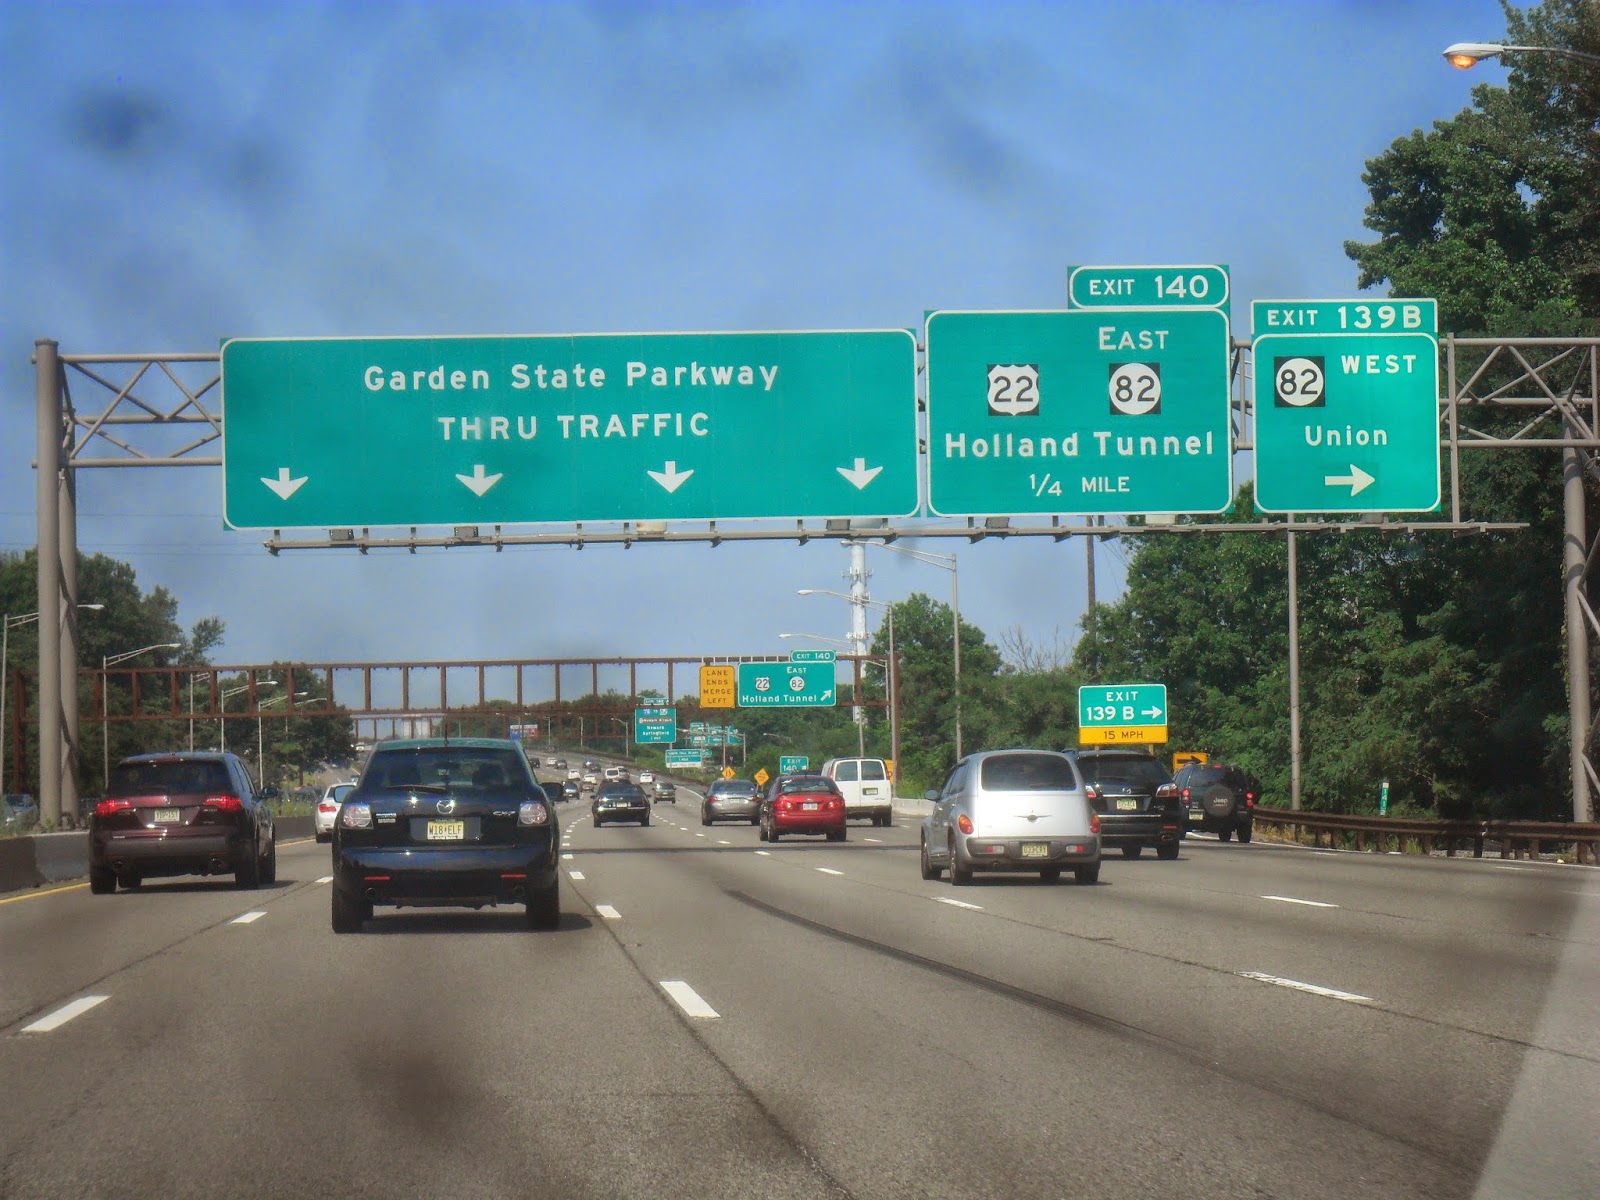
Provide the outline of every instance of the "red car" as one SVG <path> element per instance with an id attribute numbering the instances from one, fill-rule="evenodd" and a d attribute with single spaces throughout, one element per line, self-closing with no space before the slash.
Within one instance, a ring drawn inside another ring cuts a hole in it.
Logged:
<path id="1" fill-rule="evenodd" d="M 777 842 L 783 834 L 826 834 L 828 841 L 846 841 L 846 809 L 844 797 L 833 781 L 819 775 L 784 775 L 775 780 L 761 804 L 759 820 L 759 836 L 762 841 Z"/>

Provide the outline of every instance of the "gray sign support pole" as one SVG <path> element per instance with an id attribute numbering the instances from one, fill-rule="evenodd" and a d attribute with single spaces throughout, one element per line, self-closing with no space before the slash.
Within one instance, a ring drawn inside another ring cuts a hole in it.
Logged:
<path id="1" fill-rule="evenodd" d="M 60 504 L 58 515 L 59 568 L 61 573 L 59 670 L 61 683 L 63 768 L 61 776 L 60 809 L 62 824 L 69 828 L 76 824 L 79 810 L 80 726 L 78 675 L 78 586 L 75 470 L 70 466 L 72 446 L 72 422 L 66 419 L 57 426 L 62 436 L 62 453 L 58 492 Z"/>
<path id="2" fill-rule="evenodd" d="M 60 465 L 62 437 L 60 413 L 58 343 L 47 338 L 35 341 L 36 391 L 36 446 L 37 585 L 39 656 L 39 818 L 50 827 L 58 827 L 61 819 L 61 782 L 63 771 L 61 706 L 62 700 L 59 532 Z"/>
<path id="3" fill-rule="evenodd" d="M 1583 464 L 1578 449 L 1569 446 L 1563 450 L 1564 535 L 1563 539 L 1565 620 L 1567 636 L 1572 810 L 1574 822 L 1592 822 L 1594 815 L 1586 768 L 1586 743 L 1590 732 L 1591 716 L 1588 632 L 1585 620 L 1583 591 L 1586 573 L 1586 526 Z M 1566 436 L 1574 439 L 1582 435 L 1568 422 Z"/>
<path id="4" fill-rule="evenodd" d="M 1291 774 L 1291 810 L 1300 810 L 1302 773 L 1301 752 L 1298 605 L 1297 556 L 1296 533 L 1291 529 L 1287 534 L 1288 665 L 1289 677 L 1289 707 Z M 1293 513 L 1286 518 L 1292 523 Z"/>

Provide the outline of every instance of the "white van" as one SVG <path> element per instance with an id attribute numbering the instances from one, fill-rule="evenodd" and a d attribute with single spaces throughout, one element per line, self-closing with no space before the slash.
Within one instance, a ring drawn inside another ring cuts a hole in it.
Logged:
<path id="1" fill-rule="evenodd" d="M 874 826 L 889 826 L 892 820 L 893 790 L 885 760 L 878 758 L 836 758 L 825 761 L 821 770 L 823 776 L 833 781 L 845 799 L 847 818 L 870 818 Z"/>

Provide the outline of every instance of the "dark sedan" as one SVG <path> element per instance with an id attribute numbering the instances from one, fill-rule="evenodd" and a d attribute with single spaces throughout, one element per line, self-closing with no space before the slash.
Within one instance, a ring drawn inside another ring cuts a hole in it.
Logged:
<path id="1" fill-rule="evenodd" d="M 753 780 L 735 779 L 717 779 L 707 789 L 702 807 L 702 825 L 709 826 L 723 820 L 735 820 L 756 825 L 760 819 L 761 792 Z"/>
<path id="2" fill-rule="evenodd" d="M 233 874 L 237 886 L 250 889 L 275 880 L 276 862 L 273 814 L 242 763 L 231 753 L 175 752 L 134 756 L 120 761 L 112 770 L 105 797 L 96 804 L 90 820 L 90 888 L 95 895 L 139 887 L 144 878 L 183 875 Z"/>
<path id="3" fill-rule="evenodd" d="M 650 802 L 643 789 L 636 783 L 604 783 L 594 797 L 591 806 L 593 824 L 596 828 L 611 821 L 636 821 L 643 826 L 650 825 Z"/>
<path id="4" fill-rule="evenodd" d="M 559 923 L 558 827 L 552 804 L 532 775 L 518 742 L 498 739 L 419 739 L 379 743 L 353 792 L 344 800 L 336 826 L 333 851 L 332 926 L 336 933 L 357 933 L 378 905 L 406 907 L 523 905 L 530 929 L 555 929 Z"/>

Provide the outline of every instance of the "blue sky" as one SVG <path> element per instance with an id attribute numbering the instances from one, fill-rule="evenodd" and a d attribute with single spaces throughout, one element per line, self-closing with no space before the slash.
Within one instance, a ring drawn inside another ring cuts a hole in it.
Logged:
<path id="1" fill-rule="evenodd" d="M 1396 138 L 1461 110 L 1473 83 L 1503 78 L 1497 65 L 1456 73 L 1439 56 L 1448 42 L 1503 38 L 1503 15 L 1491 0 L 1418 3 L 694 4 L 49 4 L 0 3 L 0 280 L 0 548 L 33 544 L 33 339 L 54 337 L 65 352 L 204 351 L 231 337 L 914 327 L 928 308 L 1060 308 L 1069 263 L 1229 263 L 1236 334 L 1247 334 L 1249 299 L 1356 295 L 1343 240 L 1364 237 L 1362 165 Z M 142 584 L 172 590 L 185 625 L 210 614 L 227 622 L 218 662 L 755 654 L 786 650 L 780 631 L 846 632 L 847 606 L 796 589 L 841 588 L 847 553 L 831 543 L 399 553 L 264 553 L 258 534 L 223 529 L 219 469 L 80 471 L 80 547 L 132 561 Z M 1086 595 L 1081 542 L 919 543 L 959 555 L 962 613 L 992 637 L 1017 628 L 1034 644 L 1073 640 Z M 873 551 L 872 597 L 949 596 L 948 573 Z M 1121 569 L 1114 545 L 1100 553 L 1100 598 L 1115 594 Z"/>

